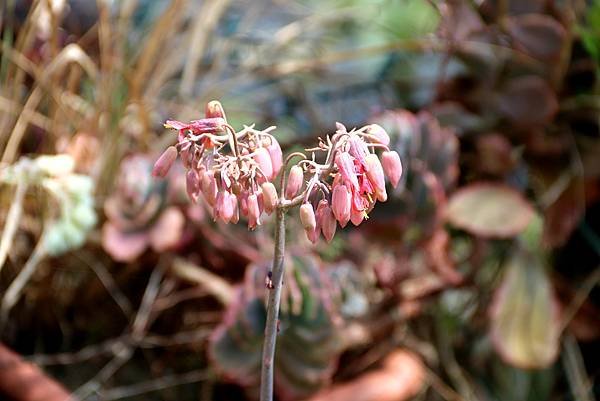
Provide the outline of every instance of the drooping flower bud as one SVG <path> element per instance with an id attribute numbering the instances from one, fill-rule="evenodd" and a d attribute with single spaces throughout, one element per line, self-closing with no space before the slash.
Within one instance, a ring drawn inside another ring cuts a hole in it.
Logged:
<path id="1" fill-rule="evenodd" d="M 202 175 L 202 179 L 201 183 L 202 187 L 202 192 L 206 200 L 209 205 L 214 206 L 216 201 L 218 191 L 216 181 L 213 174 L 209 171 L 205 171 Z"/>
<path id="2" fill-rule="evenodd" d="M 153 177 L 157 177 L 164 178 L 167 174 L 176 159 L 178 154 L 177 149 L 173 146 L 169 146 L 162 154 L 159 158 L 154 165 L 152 172 Z"/>
<path id="3" fill-rule="evenodd" d="M 350 219 L 351 207 L 351 195 L 346 186 L 342 184 L 334 186 L 332 193 L 332 211 L 335 217 L 339 222 L 341 227 L 345 227 Z"/>
<path id="4" fill-rule="evenodd" d="M 316 226 L 316 220 L 314 211 L 312 205 L 309 203 L 304 203 L 300 208 L 300 218 L 303 228 L 307 231 L 311 231 L 315 230 Z"/>
<path id="5" fill-rule="evenodd" d="M 270 181 L 273 176 L 273 168 L 270 155 L 266 148 L 258 147 L 254 152 L 253 158 L 256 162 L 267 180 Z"/>
<path id="6" fill-rule="evenodd" d="M 296 165 L 291 168 L 288 176 L 285 194 L 286 199 L 292 199 L 298 192 L 302 186 L 303 182 L 304 174 L 302 168 Z"/>
<path id="7" fill-rule="evenodd" d="M 230 198 L 232 195 L 227 191 L 219 191 L 216 197 L 216 203 L 214 209 L 215 219 L 219 219 L 226 223 L 229 223 L 233 216 L 233 203 Z"/>
<path id="8" fill-rule="evenodd" d="M 225 113 L 221 104 L 219 101 L 214 100 L 209 102 L 208 102 L 205 109 L 205 114 L 206 118 L 221 118 L 225 120 L 226 120 L 226 118 Z"/>
<path id="9" fill-rule="evenodd" d="M 322 233 L 328 243 L 333 239 L 336 231 L 337 223 L 332 211 L 328 204 L 326 200 L 321 200 L 317 209 L 317 219 L 318 221 L 317 226 L 320 226 Z"/>
<path id="10" fill-rule="evenodd" d="M 352 209 L 350 219 L 352 223 L 356 226 L 360 225 L 363 220 L 364 220 L 365 216 L 365 211 L 360 211 L 353 208 Z"/>
<path id="11" fill-rule="evenodd" d="M 260 225 L 260 210 L 258 202 L 257 195 L 253 193 L 253 194 L 248 195 L 247 201 L 248 217 L 248 227 L 253 230 L 256 226 Z"/>
<path id="12" fill-rule="evenodd" d="M 358 191 L 359 189 L 358 179 L 357 179 L 353 161 L 349 153 L 343 152 L 338 154 L 336 158 L 335 163 L 338 168 L 344 184 L 348 185 L 354 190 Z"/>
<path id="13" fill-rule="evenodd" d="M 261 185 L 263 196 L 264 208 L 266 213 L 270 215 L 274 211 L 277 206 L 278 202 L 278 197 L 276 189 L 274 185 L 270 182 L 266 182 Z"/>
<path id="14" fill-rule="evenodd" d="M 281 148 L 277 140 L 271 138 L 272 142 L 267 148 L 269 154 L 271 159 L 272 167 L 272 172 L 273 170 L 272 176 L 273 178 L 278 175 L 279 171 L 280 171 L 283 164 L 283 157 Z"/>
<path id="15" fill-rule="evenodd" d="M 394 188 L 397 186 L 402 174 L 402 166 L 400 158 L 396 151 L 386 151 L 382 153 L 382 163 L 383 169 L 385 173 L 389 179 L 391 183 Z"/>
<path id="16" fill-rule="evenodd" d="M 194 204 L 197 200 L 200 188 L 200 179 L 197 170 L 188 170 L 186 174 L 186 191 L 188 196 Z"/>
<path id="17" fill-rule="evenodd" d="M 235 224 L 239 222 L 239 216 L 238 197 L 233 194 L 231 194 L 229 198 L 232 206 L 232 216 L 230 220 L 231 223 Z"/>
<path id="18" fill-rule="evenodd" d="M 309 229 L 305 229 L 305 233 L 308 239 L 314 244 L 317 242 L 320 235 L 320 229 L 316 228 L 311 230 Z"/>
<path id="19" fill-rule="evenodd" d="M 385 187 L 385 179 L 383 169 L 381 164 L 376 154 L 369 154 L 366 159 L 367 164 L 366 169 L 366 173 L 369 180 L 373 186 L 378 200 L 384 203 L 387 199 L 387 195 Z"/>
<path id="20" fill-rule="evenodd" d="M 377 124 L 372 124 L 367 127 L 366 132 L 368 134 L 374 137 L 377 141 L 378 142 L 386 146 L 388 146 L 390 142 L 390 138 L 384 128 Z"/>

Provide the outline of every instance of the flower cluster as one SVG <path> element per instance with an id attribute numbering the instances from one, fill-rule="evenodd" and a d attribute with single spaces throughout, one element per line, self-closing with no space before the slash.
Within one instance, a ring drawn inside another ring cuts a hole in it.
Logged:
<path id="1" fill-rule="evenodd" d="M 303 153 L 293 153 L 283 162 L 281 148 L 271 133 L 274 127 L 260 131 L 249 125 L 237 132 L 228 124 L 220 102 L 212 101 L 206 106 L 206 117 L 186 124 L 178 121 L 167 120 L 165 127 L 178 130 L 177 144 L 168 148 L 156 162 L 153 172 L 155 176 L 164 177 L 179 154 L 187 171 L 186 184 L 188 194 L 195 202 L 201 193 L 212 209 L 214 219 L 229 223 L 238 223 L 241 213 L 248 221 L 248 226 L 252 229 L 259 225 L 262 213 L 270 214 L 277 208 L 287 209 L 300 205 L 300 219 L 308 238 L 315 243 L 322 232 L 327 242 L 333 238 L 338 222 L 342 228 L 350 221 L 358 226 L 367 216 L 378 200 L 382 202 L 387 200 L 385 175 L 394 187 L 398 184 L 402 171 L 399 155 L 388 148 L 390 138 L 382 127 L 372 124 L 357 130 L 348 131 L 343 125 L 338 123 L 336 133 L 320 140 L 317 147 L 305 150 L 310 153 L 310 159 Z M 301 157 L 290 169 L 286 181 L 285 176 L 281 178 L 282 194 L 280 198 L 273 182 L 279 171 L 294 157 Z M 376 150 L 382 150 L 381 158 L 377 155 Z"/>
<path id="2" fill-rule="evenodd" d="M 301 160 L 297 166 L 301 168 L 303 174 L 309 177 L 300 210 L 300 218 L 307 236 L 312 242 L 316 242 L 321 232 L 328 242 L 333 238 L 338 224 L 344 228 L 350 220 L 355 225 L 359 225 L 368 215 L 377 201 L 387 201 L 385 182 L 385 175 L 395 188 L 398 184 L 402 171 L 399 155 L 387 147 L 390 140 L 384 129 L 376 124 L 372 124 L 357 130 L 347 131 L 346 127 L 338 123 L 336 133 L 325 140 L 321 140 L 317 148 L 306 150 L 312 152 L 311 159 Z M 315 163 L 318 151 L 326 155 L 324 164 Z M 286 194 L 290 186 L 294 187 L 293 172 L 291 170 L 286 189 Z M 376 149 L 382 149 L 381 160 L 375 152 Z"/>
<path id="3" fill-rule="evenodd" d="M 272 181 L 278 174 L 283 164 L 281 146 L 270 133 L 275 127 L 260 131 L 248 125 L 238 133 L 228 124 L 221 103 L 213 101 L 206 106 L 206 117 L 186 124 L 178 121 L 168 120 L 164 127 L 178 130 L 178 143 L 166 150 L 155 164 L 153 176 L 164 177 L 179 153 L 186 171 L 186 189 L 190 198 L 195 202 L 201 193 L 212 210 L 214 219 L 229 223 L 237 223 L 241 215 L 247 219 L 249 228 L 252 229 L 261 224 L 261 214 L 272 213 L 278 202 L 278 196 Z"/>

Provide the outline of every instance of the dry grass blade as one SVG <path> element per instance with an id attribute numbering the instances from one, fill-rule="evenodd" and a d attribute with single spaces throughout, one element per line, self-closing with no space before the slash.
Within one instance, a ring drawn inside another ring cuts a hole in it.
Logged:
<path id="1" fill-rule="evenodd" d="M 29 117 L 36 109 L 43 96 L 42 85 L 51 80 L 61 69 L 73 62 L 78 63 L 88 74 L 91 78 L 95 80 L 98 73 L 96 66 L 90 57 L 76 44 L 70 44 L 63 49 L 44 71 L 38 84 L 30 95 L 23 109 L 23 111 L 17 120 L 11 134 L 2 158 L 2 162 L 7 163 L 13 162 L 17 153 L 20 144 L 29 123 Z"/>
<path id="2" fill-rule="evenodd" d="M 191 44 L 187 57 L 187 61 L 183 73 L 183 77 L 180 84 L 179 90 L 180 96 L 188 96 L 192 93 L 193 85 L 196 79 L 198 63 L 207 46 L 209 37 L 213 32 L 219 21 L 229 4 L 229 0 L 211 0 L 204 3 L 199 13 L 204 17 L 197 19 L 193 30 L 191 33 L 192 37 Z"/>
<path id="3" fill-rule="evenodd" d="M 44 235 L 42 235 L 32 254 L 21 271 L 13 281 L 2 298 L 2 302 L 0 308 L 0 332 L 2 332 L 7 321 L 11 309 L 18 301 L 23 289 L 35 272 L 39 264 L 44 257 L 46 253 L 44 245 Z"/>
<path id="4" fill-rule="evenodd" d="M 4 228 L 0 242 L 0 272 L 5 262 L 17 230 L 23 209 L 23 201 L 27 186 L 24 180 L 20 179 L 17 184 L 15 195 L 10 208 L 8 212 Z"/>
<path id="5" fill-rule="evenodd" d="M 207 270 L 181 259 L 176 259 L 173 264 L 172 271 L 179 277 L 186 280 L 200 285 L 203 287 L 213 295 L 224 305 L 228 305 L 233 299 L 233 290 L 230 284 L 218 276 Z"/>

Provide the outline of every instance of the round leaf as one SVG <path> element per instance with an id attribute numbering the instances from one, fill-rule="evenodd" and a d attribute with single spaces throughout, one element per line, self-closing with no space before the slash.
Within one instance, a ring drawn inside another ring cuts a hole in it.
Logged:
<path id="1" fill-rule="evenodd" d="M 449 201 L 446 212 L 446 218 L 450 223 L 475 235 L 484 237 L 507 238 L 512 237 L 522 232 L 530 222 L 534 214 L 533 208 L 527 200 L 522 197 L 520 193 L 509 187 L 500 184 L 486 183 L 479 183 L 470 185 L 459 190 L 452 195 Z"/>

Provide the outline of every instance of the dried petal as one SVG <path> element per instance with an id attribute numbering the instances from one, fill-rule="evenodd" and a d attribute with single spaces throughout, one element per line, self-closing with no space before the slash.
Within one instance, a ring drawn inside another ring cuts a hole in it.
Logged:
<path id="1" fill-rule="evenodd" d="M 153 167 L 152 174 L 155 177 L 161 177 L 161 178 L 165 177 L 168 172 L 176 159 L 178 154 L 177 149 L 173 146 L 169 146 L 162 154 L 156 162 Z"/>
<path id="2" fill-rule="evenodd" d="M 298 192 L 302 186 L 303 182 L 304 174 L 302 168 L 296 165 L 291 168 L 290 173 L 289 173 L 286 187 L 285 194 L 286 199 L 292 199 Z"/>
<path id="3" fill-rule="evenodd" d="M 316 227 L 316 220 L 314 211 L 312 205 L 309 203 L 304 203 L 300 208 L 300 218 L 303 228 L 308 231 L 313 231 Z"/>
<path id="4" fill-rule="evenodd" d="M 382 153 L 382 165 L 384 171 L 391 183 L 394 188 L 397 186 L 399 181 L 402 174 L 402 166 L 400 158 L 396 151 L 386 151 Z"/>
<path id="5" fill-rule="evenodd" d="M 263 196 L 264 207 L 266 214 L 270 214 L 274 211 L 277 206 L 278 202 L 278 195 L 275 186 L 270 182 L 266 182 L 261 185 Z"/>
<path id="6" fill-rule="evenodd" d="M 181 130 L 185 129 L 189 127 L 189 124 L 186 124 L 179 121 L 173 120 L 168 120 L 164 123 L 164 127 L 168 129 L 172 129 Z"/>
<path id="7" fill-rule="evenodd" d="M 379 201 L 384 202 L 387 200 L 387 195 L 385 187 L 385 179 L 383 169 L 379 159 L 376 154 L 369 154 L 366 159 L 367 166 L 366 167 L 366 173 L 369 180 L 372 184 L 375 190 L 376 196 Z"/>
<path id="8" fill-rule="evenodd" d="M 258 165 L 265 178 L 270 181 L 273 177 L 273 167 L 270 154 L 266 148 L 260 147 L 254 151 L 253 158 Z"/>
<path id="9" fill-rule="evenodd" d="M 351 195 L 346 186 L 342 184 L 334 186 L 332 193 L 332 210 L 335 217 L 339 222 L 341 227 L 345 227 L 350 219 L 351 209 Z"/>

